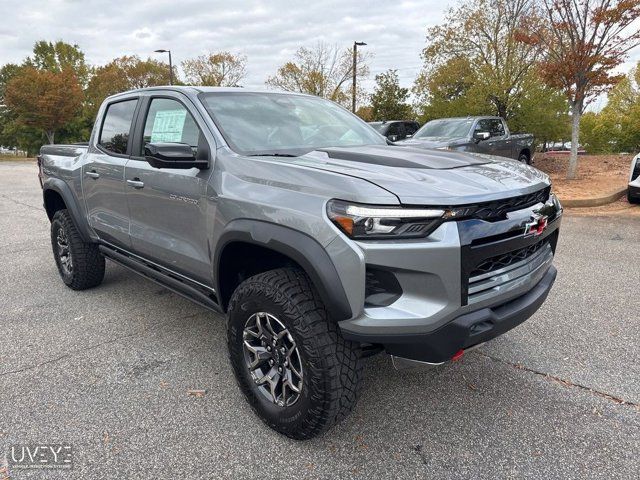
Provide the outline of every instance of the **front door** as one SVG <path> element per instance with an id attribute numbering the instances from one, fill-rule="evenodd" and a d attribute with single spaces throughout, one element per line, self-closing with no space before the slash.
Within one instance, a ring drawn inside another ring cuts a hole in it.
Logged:
<path id="1" fill-rule="evenodd" d="M 115 102 L 107 105 L 100 128 L 90 148 L 87 162 L 82 169 L 82 189 L 86 204 L 89 224 L 101 239 L 121 247 L 129 247 L 129 214 L 125 191 L 124 173 L 129 154 L 132 123 L 138 100 L 134 98 Z"/>
<path id="2" fill-rule="evenodd" d="M 158 169 L 153 167 L 142 157 L 133 156 L 125 168 L 126 192 L 130 214 L 130 234 L 133 252 L 145 258 L 207 285 L 211 285 L 212 271 L 208 240 L 214 217 L 207 195 L 208 181 L 213 169 Z M 207 142 L 193 115 L 178 96 L 172 98 L 170 93 L 162 97 L 151 97 L 147 107 L 141 144 L 136 147 L 142 153 L 146 143 L 169 142 L 190 144 L 195 153 L 203 150 L 202 142 Z M 215 152 L 206 145 L 206 150 Z"/>
<path id="3" fill-rule="evenodd" d="M 502 120 L 498 119 L 482 119 L 477 122 L 475 131 L 489 132 L 490 136 L 487 140 L 483 140 L 479 142 L 477 147 L 479 152 L 488 154 L 507 157 L 511 157 L 511 149 L 509 144 L 507 143 L 506 134 Z"/>

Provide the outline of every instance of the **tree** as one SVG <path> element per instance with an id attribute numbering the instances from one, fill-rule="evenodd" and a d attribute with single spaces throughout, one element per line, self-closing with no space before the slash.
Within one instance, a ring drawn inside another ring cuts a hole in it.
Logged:
<path id="1" fill-rule="evenodd" d="M 86 93 L 88 104 L 86 114 L 89 118 L 93 118 L 103 100 L 110 95 L 133 89 L 169 84 L 169 70 L 166 64 L 153 59 L 142 60 L 137 56 L 124 56 L 116 59 L 103 66 L 96 68 L 94 74 L 89 82 Z M 175 71 L 173 77 L 177 79 Z"/>
<path id="2" fill-rule="evenodd" d="M 598 113 L 588 112 L 581 116 L 580 131 L 581 142 L 589 152 L 599 153 L 622 152 L 635 152 L 640 150 L 640 63 L 609 92 L 607 105 Z"/>
<path id="3" fill-rule="evenodd" d="M 219 86 L 236 87 L 246 75 L 246 64 L 247 60 L 246 56 L 240 55 L 235 55 L 227 51 L 216 53 L 211 53 L 194 58 L 186 60 L 181 64 L 186 76 L 186 83 L 194 85 Z"/>
<path id="4" fill-rule="evenodd" d="M 413 116 L 411 107 L 406 102 L 409 96 L 409 89 L 400 87 L 397 70 L 390 70 L 375 76 L 376 84 L 374 88 L 374 92 L 371 96 L 372 113 L 375 120 L 405 119 Z"/>
<path id="5" fill-rule="evenodd" d="M 440 118 L 490 114 L 495 112 L 495 106 L 491 104 L 482 91 L 479 90 L 477 75 L 469 59 L 465 57 L 454 57 L 443 63 L 434 67 L 425 68 L 417 78 L 412 91 L 416 97 L 415 108 L 419 111 L 418 119 L 423 123 L 433 119 Z"/>
<path id="6" fill-rule="evenodd" d="M 540 53 L 540 45 L 521 42 L 519 38 L 529 25 L 538 22 L 539 15 L 536 0 L 466 0 L 457 7 L 448 10 L 444 24 L 427 29 L 427 45 L 422 54 L 425 64 L 422 79 L 418 79 L 413 92 L 421 96 L 425 78 L 429 78 L 433 73 L 446 65 L 450 68 L 460 68 L 465 72 L 464 80 L 472 80 L 473 88 L 486 99 L 481 103 L 490 103 L 497 114 L 507 119 L 513 115 L 523 93 L 523 86 Z"/>
<path id="7" fill-rule="evenodd" d="M 539 23 L 533 32 L 522 36 L 524 44 L 544 46 L 545 55 L 541 63 L 543 78 L 549 86 L 562 89 L 567 97 L 572 117 L 572 145 L 567 178 L 571 179 L 576 178 L 578 163 L 577 153 L 580 130 L 580 119 L 589 101 L 602 93 L 607 91 L 619 81 L 621 77 L 612 73 L 612 69 L 621 64 L 630 50 L 640 44 L 640 30 L 633 26 L 640 15 L 640 2 L 636 0 L 542 0 L 547 21 Z"/>
<path id="8" fill-rule="evenodd" d="M 66 69 L 71 69 L 84 89 L 88 81 L 91 73 L 91 69 L 86 63 L 84 53 L 77 44 L 69 44 L 60 40 L 54 43 L 42 40 L 34 43 L 33 55 L 25 60 L 25 65 L 34 67 L 39 70 L 46 70 L 59 73 Z"/>
<path id="9" fill-rule="evenodd" d="M 83 98 L 83 93 L 79 83 L 71 69 L 66 68 L 59 72 L 53 72 L 46 70 L 38 70 L 30 66 L 24 68 L 7 83 L 3 100 L 15 116 L 16 124 L 41 130 L 46 134 L 49 143 L 54 143 L 55 132 L 72 119 L 78 112 L 81 106 Z"/>
<path id="10" fill-rule="evenodd" d="M 356 114 L 359 117 L 366 122 L 369 122 L 374 121 L 373 110 L 371 106 L 369 105 L 364 105 L 366 106 L 361 106 L 357 109 Z"/>
<path id="11" fill-rule="evenodd" d="M 346 106 L 349 102 L 352 88 L 351 83 L 353 71 L 353 54 L 351 49 L 341 50 L 335 45 L 333 46 L 320 42 L 313 48 L 302 47 L 298 49 L 292 60 L 279 67 L 275 75 L 270 77 L 266 81 L 266 85 L 288 91 L 305 93 L 330 99 Z M 368 56 L 358 51 L 356 72 L 358 80 L 368 76 L 369 69 L 366 63 Z M 357 92 L 361 98 L 364 92 Z"/>

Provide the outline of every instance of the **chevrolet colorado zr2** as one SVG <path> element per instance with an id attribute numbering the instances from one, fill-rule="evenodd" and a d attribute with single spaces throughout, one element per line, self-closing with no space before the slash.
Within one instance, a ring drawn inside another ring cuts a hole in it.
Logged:
<path id="1" fill-rule="evenodd" d="M 50 220 L 53 255 L 63 283 L 76 291 L 98 286 L 104 278 L 105 258 L 124 266 L 212 310 L 226 315 L 229 359 L 241 391 L 260 418 L 276 431 L 296 439 L 307 439 L 326 431 L 355 407 L 362 376 L 362 357 L 384 351 L 397 363 L 442 364 L 522 323 L 540 307 L 554 283 L 557 271 L 552 264 L 563 210 L 552 192 L 548 176 L 521 162 L 482 154 L 391 145 L 370 126 L 335 103 L 312 96 L 231 88 L 155 87 L 113 95 L 102 103 L 88 144 L 43 146 L 38 160 L 45 210 Z"/>

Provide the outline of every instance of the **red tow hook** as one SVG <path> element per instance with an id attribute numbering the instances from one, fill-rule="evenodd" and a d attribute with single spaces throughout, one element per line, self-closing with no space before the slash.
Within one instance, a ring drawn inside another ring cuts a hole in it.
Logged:
<path id="1" fill-rule="evenodd" d="M 464 355 L 464 351 L 465 350 L 461 349 L 459 351 L 455 353 L 451 359 L 453 362 L 457 361 Z"/>

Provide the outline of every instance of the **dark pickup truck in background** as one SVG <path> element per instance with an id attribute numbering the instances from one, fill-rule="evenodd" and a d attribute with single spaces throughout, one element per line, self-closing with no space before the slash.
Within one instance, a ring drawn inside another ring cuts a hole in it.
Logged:
<path id="1" fill-rule="evenodd" d="M 386 121 L 368 122 L 372 127 L 381 134 L 393 142 L 399 141 L 412 136 L 419 130 L 420 125 L 417 121 L 397 120 L 384 120 Z"/>
<path id="2" fill-rule="evenodd" d="M 480 117 L 468 117 L 437 119 L 428 122 L 419 129 L 411 138 L 400 141 L 398 145 L 404 145 L 421 148 L 441 149 L 481 153 L 511 158 L 527 164 L 531 163 L 534 150 L 534 137 L 530 134 L 511 134 L 505 121 L 501 117 L 487 116 Z"/>

